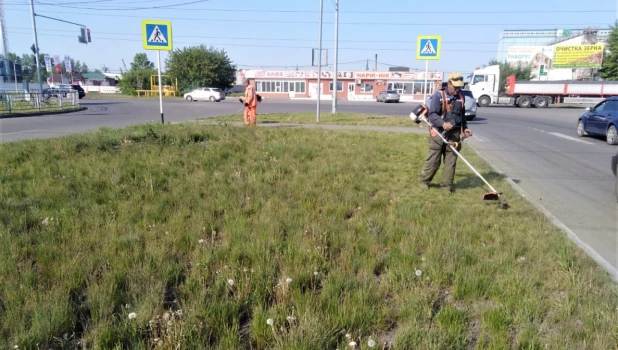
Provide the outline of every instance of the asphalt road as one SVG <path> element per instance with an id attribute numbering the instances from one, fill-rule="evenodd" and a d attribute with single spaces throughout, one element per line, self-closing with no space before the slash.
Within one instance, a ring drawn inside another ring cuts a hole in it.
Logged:
<path id="1" fill-rule="evenodd" d="M 592 256 L 606 268 L 618 270 L 618 206 L 615 193 L 615 179 L 610 167 L 611 156 L 618 151 L 618 147 L 607 145 L 602 138 L 578 138 L 575 134 L 577 118 L 584 108 L 568 108 L 524 109 L 509 107 L 479 108 L 477 119 L 469 123 L 476 136 L 466 142 L 479 151 L 484 157 L 516 183 L 526 194 L 529 200 L 540 206 L 563 224 L 572 235 L 593 250 Z M 90 108 L 85 112 L 61 115 L 4 119 L 0 119 L 0 139 L 5 142 L 25 139 L 52 137 L 97 129 L 102 126 L 119 127 L 148 122 L 160 122 L 158 100 L 86 100 L 81 103 Z M 204 117 L 238 113 L 240 122 L 242 118 L 237 99 L 232 98 L 219 103 L 201 102 L 188 103 L 182 100 L 164 100 L 165 122 L 181 122 Z M 386 104 L 371 102 L 357 102 L 339 101 L 338 112 L 373 113 L 408 116 L 414 103 Z M 303 112 L 315 111 L 316 101 L 267 100 L 259 105 L 258 118 L 260 113 Z M 322 111 L 331 112 L 331 101 L 322 101 Z"/>
<path id="2" fill-rule="evenodd" d="M 55 137 L 73 133 L 95 130 L 102 126 L 113 127 L 125 127 L 130 125 L 161 121 L 159 106 L 159 101 L 154 99 L 142 100 L 133 99 L 119 100 L 86 100 L 80 102 L 83 106 L 88 107 L 87 111 L 49 116 L 27 117 L 20 118 L 0 119 L 0 140 L 4 142 L 35 138 Z M 230 98 L 220 102 L 187 102 L 181 99 L 164 100 L 164 122 L 181 122 L 200 118 L 238 113 L 239 121 L 243 121 L 242 112 L 238 110 L 242 107 L 237 98 Z M 373 102 L 358 102 L 338 101 L 338 112 L 365 113 L 380 113 L 402 115 L 408 115 L 411 104 L 398 103 L 385 104 Z M 315 111 L 316 101 L 265 100 L 258 106 L 258 113 L 305 112 Z M 320 108 L 325 112 L 331 112 L 332 101 L 323 101 Z"/>

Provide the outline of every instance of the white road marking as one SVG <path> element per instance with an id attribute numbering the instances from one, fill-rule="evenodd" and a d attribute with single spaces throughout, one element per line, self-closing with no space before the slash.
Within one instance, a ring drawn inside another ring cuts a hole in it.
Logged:
<path id="1" fill-rule="evenodd" d="M 590 145 L 594 145 L 595 144 L 587 141 L 586 141 L 570 136 L 558 133 L 553 132 L 549 132 L 549 134 L 565 139 L 569 140 L 586 144 Z"/>

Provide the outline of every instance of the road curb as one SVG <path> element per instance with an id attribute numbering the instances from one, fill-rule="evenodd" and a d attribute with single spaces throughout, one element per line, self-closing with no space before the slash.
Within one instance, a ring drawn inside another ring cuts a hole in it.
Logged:
<path id="1" fill-rule="evenodd" d="M 51 112 L 41 112 L 22 114 L 0 114 L 0 119 L 7 119 L 16 118 L 27 117 L 40 116 L 49 115 L 64 114 L 77 112 L 84 111 L 88 109 L 88 107 L 83 106 L 80 108 L 71 110 L 67 110 Z"/>
<path id="2" fill-rule="evenodd" d="M 486 158 L 472 145 L 471 145 L 477 155 L 487 163 L 496 172 L 503 176 L 510 185 L 515 190 L 530 203 L 547 217 L 551 223 L 566 233 L 566 235 L 608 273 L 613 282 L 618 282 L 618 270 L 615 268 L 592 248 L 578 237 L 576 233 L 569 228 L 543 206 L 539 203 L 533 200 L 531 196 L 522 188 L 490 161 Z"/>

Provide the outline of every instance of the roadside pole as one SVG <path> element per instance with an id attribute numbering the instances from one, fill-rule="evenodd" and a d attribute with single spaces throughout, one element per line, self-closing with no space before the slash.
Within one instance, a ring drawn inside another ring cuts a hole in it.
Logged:
<path id="1" fill-rule="evenodd" d="M 171 22 L 167 21 L 153 20 L 142 20 L 142 27 L 143 45 L 146 50 L 157 50 L 158 81 L 161 123 L 164 124 L 164 115 L 163 108 L 162 89 L 161 68 L 160 51 L 171 51 L 173 47 L 172 42 L 172 29 Z"/>
<path id="2" fill-rule="evenodd" d="M 160 54 L 160 50 L 157 50 L 158 73 L 158 82 L 160 106 L 161 122 L 163 125 L 164 123 L 163 101 L 162 99 L 162 88 L 161 69 Z"/>
<path id="3" fill-rule="evenodd" d="M 325 0 L 320 0 L 319 34 L 318 63 L 318 72 L 317 95 L 317 103 L 316 120 L 318 124 L 320 121 L 320 107 L 321 83 L 321 79 L 322 57 L 322 38 L 323 16 L 323 1 Z"/>
<path id="4" fill-rule="evenodd" d="M 423 102 L 424 104 L 427 99 L 426 94 L 427 96 L 427 84 L 429 60 L 425 60 L 426 63 L 425 68 L 425 74 L 423 94 Z"/>
<path id="5" fill-rule="evenodd" d="M 440 56 L 441 46 L 441 36 L 418 36 L 417 41 L 417 45 L 416 56 L 417 60 L 425 60 L 426 63 L 425 68 L 425 79 L 423 91 L 423 102 L 421 103 L 426 103 L 427 97 L 428 85 L 427 87 L 428 77 L 428 72 L 429 60 L 439 60 Z"/>
<path id="6" fill-rule="evenodd" d="M 39 57 L 39 48 L 37 34 L 35 15 L 34 8 L 34 0 L 30 0 L 30 5 L 32 20 L 33 31 L 35 51 L 35 58 L 37 74 L 38 79 L 39 83 L 39 93 L 43 94 L 43 85 L 41 77 Z"/>
<path id="7" fill-rule="evenodd" d="M 336 114 L 337 106 L 338 82 L 338 34 L 339 12 L 339 0 L 335 0 L 335 61 L 334 66 L 333 89 L 333 95 L 332 110 L 332 114 Z M 342 85 L 343 87 L 343 82 Z"/>

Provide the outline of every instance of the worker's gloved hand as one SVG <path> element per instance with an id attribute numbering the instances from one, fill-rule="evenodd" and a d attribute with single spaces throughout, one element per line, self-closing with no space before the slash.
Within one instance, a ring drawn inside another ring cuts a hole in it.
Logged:
<path id="1" fill-rule="evenodd" d="M 467 137 L 472 137 L 473 135 L 473 134 L 472 130 L 468 129 L 467 129 L 465 130 L 464 131 L 464 135 Z"/>
<path id="2" fill-rule="evenodd" d="M 239 98 L 239 102 L 242 103 L 244 103 L 243 98 Z"/>
<path id="3" fill-rule="evenodd" d="M 247 107 L 249 106 L 248 103 L 244 103 L 244 106 Z"/>

